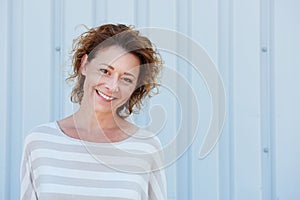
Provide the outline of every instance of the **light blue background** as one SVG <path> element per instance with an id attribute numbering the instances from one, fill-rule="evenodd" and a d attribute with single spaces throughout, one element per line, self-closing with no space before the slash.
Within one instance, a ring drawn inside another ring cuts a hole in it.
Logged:
<path id="1" fill-rule="evenodd" d="M 199 149 L 208 126 L 211 113 L 210 97 L 203 81 L 191 68 L 188 64 L 167 52 L 162 52 L 166 65 L 184 76 L 189 80 L 196 92 L 200 114 L 199 132 L 195 142 L 177 162 L 167 168 L 168 190 L 169 199 L 187 200 L 300 200 L 300 144 L 300 120 L 298 114 L 300 110 L 300 56 L 299 52 L 300 42 L 300 0 L 202 0 L 178 1 L 172 0 L 39 0 L 0 0 L 0 95 L 0 164 L 0 199 L 11 200 L 19 198 L 19 168 L 23 139 L 31 128 L 39 124 L 61 118 L 71 113 L 75 107 L 69 102 L 70 87 L 64 81 L 70 68 L 69 54 L 72 40 L 85 30 L 80 24 L 93 26 L 109 22 L 133 24 L 137 27 L 160 27 L 184 33 L 203 46 L 217 65 L 224 81 L 227 98 L 226 106 L 227 112 L 226 122 L 219 143 L 205 160 L 198 160 Z M 154 115 L 153 119 L 167 120 L 160 136 L 164 144 L 175 136 L 179 121 L 189 131 L 189 123 L 188 116 L 180 116 L 180 104 L 172 93 L 166 89 L 162 89 L 161 94 L 153 99 L 146 109 L 151 109 L 152 105 L 158 104 L 165 110 L 164 117 Z M 149 117 L 146 112 L 135 118 L 139 124 L 149 123 Z M 180 80 L 174 80 L 178 86 L 176 93 L 180 88 Z M 193 109 L 192 105 L 181 109 Z M 188 97 L 182 101 L 188 102 Z"/>

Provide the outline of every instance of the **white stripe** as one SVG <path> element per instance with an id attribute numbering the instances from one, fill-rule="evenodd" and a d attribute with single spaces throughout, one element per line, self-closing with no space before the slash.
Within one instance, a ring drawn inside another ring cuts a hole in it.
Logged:
<path id="1" fill-rule="evenodd" d="M 57 135 L 40 132 L 32 132 L 26 139 L 25 145 L 35 141 L 39 141 L 50 142 L 58 144 L 71 145 L 77 145 L 84 146 L 88 145 L 88 142 L 77 140 L 79 141 L 76 141 L 71 139 L 67 139 L 66 137 Z M 158 151 L 156 147 L 150 144 L 145 142 L 138 142 L 118 143 L 115 144 L 109 143 L 113 146 L 120 149 L 144 151 L 148 153 L 152 153 Z M 111 146 L 105 143 L 100 143 L 98 144 L 103 146 L 107 145 L 108 147 Z M 92 147 L 94 146 L 95 148 L 95 145 L 91 145 Z"/>
<path id="2" fill-rule="evenodd" d="M 49 158 L 61 160 L 74 161 L 93 163 L 97 164 L 98 163 L 102 163 L 110 165 L 110 164 L 127 165 L 136 166 L 146 170 L 149 169 L 150 165 L 146 160 L 133 157 L 123 157 L 104 155 L 106 156 L 100 155 L 99 156 L 86 153 L 68 152 L 59 151 L 55 150 L 47 149 L 36 149 L 31 152 L 32 163 L 33 162 L 39 158 Z"/>
<path id="3" fill-rule="evenodd" d="M 98 172 L 79 170 L 60 168 L 56 167 L 44 166 L 40 166 L 33 171 L 35 177 L 37 178 L 42 175 L 57 176 L 68 178 L 73 178 L 94 180 L 113 181 L 124 181 L 133 182 L 139 185 L 144 189 L 147 188 L 147 182 L 139 175 L 133 174 L 129 174 L 114 172 Z M 149 192 L 147 191 L 143 191 L 147 194 Z"/>
<path id="4" fill-rule="evenodd" d="M 77 140 L 79 141 L 72 140 L 62 136 L 53 135 L 46 133 L 38 132 L 34 132 L 27 136 L 25 143 L 25 146 L 32 142 L 37 141 L 52 142 L 52 143 L 68 145 L 72 145 L 87 146 L 88 148 L 88 141 L 87 143 L 83 141 Z M 159 150 L 154 146 L 150 144 L 142 142 L 130 142 L 128 143 L 120 143 L 112 144 L 98 143 L 103 147 L 107 146 L 108 147 L 114 147 L 123 150 L 135 150 L 139 152 L 151 153 L 156 152 Z M 95 145 L 91 145 L 91 147 L 95 147 Z"/>
<path id="5" fill-rule="evenodd" d="M 85 153 L 66 152 L 48 149 L 36 149 L 31 152 L 32 163 L 33 162 L 39 158 L 50 158 L 59 160 L 76 161 L 94 163 L 99 163 L 99 161 L 98 161 L 89 154 Z"/>
<path id="6" fill-rule="evenodd" d="M 146 153 L 153 153 L 158 151 L 159 150 L 154 147 L 154 146 L 147 143 L 136 142 L 132 142 L 128 143 L 122 143 L 124 144 L 120 143 L 118 148 L 126 150 L 133 150 L 142 151 Z"/>
<path id="7" fill-rule="evenodd" d="M 116 189 L 110 188 L 112 189 L 104 188 L 92 188 L 76 186 L 70 186 L 54 184 L 43 184 L 43 187 L 40 188 L 41 192 L 42 193 L 46 193 L 65 194 L 78 195 L 93 196 L 114 197 L 124 198 L 124 197 L 132 199 L 139 199 L 139 195 L 137 191 L 133 190 L 116 188 Z"/>

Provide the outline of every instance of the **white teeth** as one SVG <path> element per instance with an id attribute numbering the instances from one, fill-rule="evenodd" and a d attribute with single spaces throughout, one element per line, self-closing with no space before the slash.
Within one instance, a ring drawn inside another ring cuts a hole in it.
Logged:
<path id="1" fill-rule="evenodd" d="M 110 97 L 102 93 L 101 91 L 97 90 L 97 92 L 100 96 L 109 101 L 113 100 L 115 98 L 111 97 Z"/>

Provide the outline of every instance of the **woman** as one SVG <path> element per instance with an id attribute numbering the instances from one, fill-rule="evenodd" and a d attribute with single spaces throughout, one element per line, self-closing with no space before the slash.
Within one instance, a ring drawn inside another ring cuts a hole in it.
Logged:
<path id="1" fill-rule="evenodd" d="M 85 199 L 89 200 L 102 199 L 166 199 L 165 175 L 162 166 L 162 159 L 161 146 L 158 138 L 143 130 L 126 120 L 130 114 L 140 109 L 142 101 L 157 86 L 155 82 L 161 67 L 161 61 L 159 55 L 149 40 L 131 27 L 120 25 L 107 24 L 89 30 L 78 38 L 73 45 L 73 74 L 68 78 L 76 81 L 70 99 L 75 103 L 79 103 L 80 107 L 74 114 L 66 118 L 34 128 L 25 139 L 21 170 L 21 199 L 25 200 L 30 199 L 46 200 L 51 199 Z"/>

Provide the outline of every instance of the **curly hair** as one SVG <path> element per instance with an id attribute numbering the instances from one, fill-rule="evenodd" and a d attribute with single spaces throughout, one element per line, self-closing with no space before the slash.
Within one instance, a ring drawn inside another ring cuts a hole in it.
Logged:
<path id="1" fill-rule="evenodd" d="M 140 71 L 136 87 L 134 91 L 127 102 L 118 108 L 117 111 L 118 116 L 123 117 L 127 117 L 132 113 L 138 112 L 141 108 L 143 99 L 147 96 L 152 96 L 158 89 L 157 77 L 161 70 L 162 66 L 162 61 L 160 55 L 152 43 L 147 37 L 140 35 L 140 32 L 134 29 L 133 26 L 127 26 L 123 24 L 106 24 L 101 26 L 90 29 L 82 34 L 76 39 L 73 42 L 72 50 L 73 58 L 72 56 L 73 71 L 67 80 L 74 80 L 75 84 L 72 90 L 71 97 L 71 102 L 81 104 L 84 92 L 83 87 L 85 79 L 85 76 L 81 74 L 80 69 L 82 57 L 87 53 L 89 62 L 94 59 L 98 51 L 106 47 L 113 46 L 118 46 L 136 56 L 140 62 Z"/>

